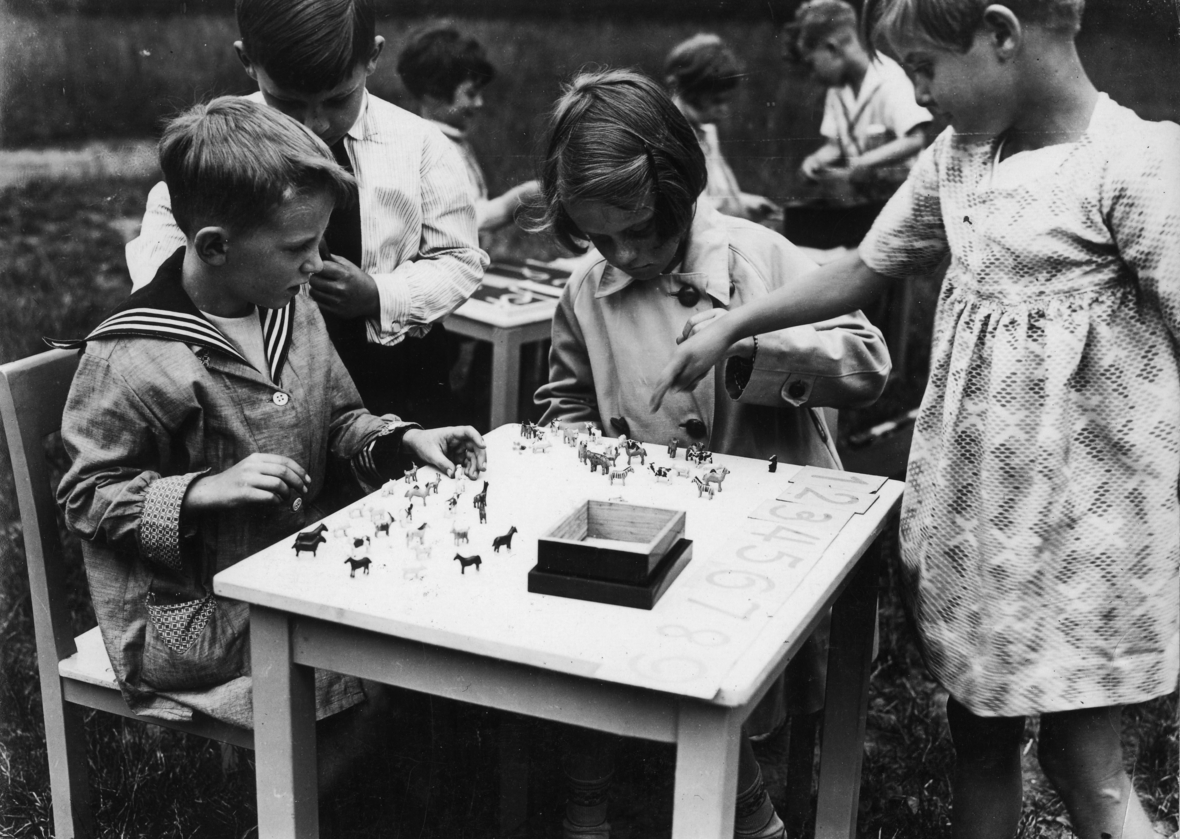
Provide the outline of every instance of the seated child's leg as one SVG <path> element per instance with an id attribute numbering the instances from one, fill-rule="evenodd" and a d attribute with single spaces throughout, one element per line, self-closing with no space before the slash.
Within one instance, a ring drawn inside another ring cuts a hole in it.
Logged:
<path id="1" fill-rule="evenodd" d="M 734 836 L 738 839 L 784 839 L 785 827 L 775 810 L 763 783 L 761 769 L 755 757 L 749 739 L 743 732 L 740 747 Z"/>
<path id="2" fill-rule="evenodd" d="M 395 713 L 392 688 L 379 683 L 363 681 L 367 700 L 344 711 L 319 721 L 316 726 L 318 787 L 321 800 L 330 798 L 341 790 L 350 773 L 368 770 L 386 744 Z"/>
<path id="3" fill-rule="evenodd" d="M 1153 830 L 1124 768 L 1121 741 L 1121 707 L 1104 707 L 1042 715 L 1041 719 L 1038 755 L 1043 770 L 1062 798 L 1069 812 L 1074 830 L 1081 839 L 1151 839 Z"/>
<path id="4" fill-rule="evenodd" d="M 956 763 L 953 784 L 953 800 L 952 835 L 955 839 L 1011 839 L 1016 830 L 1021 809 L 1022 787 L 1020 746 L 1025 722 L 1023 717 L 978 717 L 950 696 L 947 707 L 947 714 L 955 749 Z"/>
<path id="5" fill-rule="evenodd" d="M 614 738 L 600 732 L 574 727 L 566 733 L 563 760 L 568 792 L 565 817 L 563 821 L 563 839 L 610 839 L 610 825 L 607 820 L 608 794 L 614 767 Z"/>

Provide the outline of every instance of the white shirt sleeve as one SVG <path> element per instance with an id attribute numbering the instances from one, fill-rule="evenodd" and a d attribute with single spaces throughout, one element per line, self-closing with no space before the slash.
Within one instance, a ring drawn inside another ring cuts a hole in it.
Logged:
<path id="1" fill-rule="evenodd" d="M 186 238 L 172 217 L 168 188 L 164 182 L 158 182 L 149 193 L 139 236 L 128 243 L 125 248 L 126 259 L 134 291 L 151 282 L 161 264 L 179 248 L 185 245 Z"/>

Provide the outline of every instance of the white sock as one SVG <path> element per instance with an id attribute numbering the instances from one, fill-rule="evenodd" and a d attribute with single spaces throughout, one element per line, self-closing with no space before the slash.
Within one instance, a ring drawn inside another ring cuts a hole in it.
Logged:
<path id="1" fill-rule="evenodd" d="M 739 792 L 736 802 L 734 839 L 785 839 L 786 833 L 784 824 L 774 809 L 763 783 L 761 768 L 759 766 L 754 782 L 745 790 Z"/>

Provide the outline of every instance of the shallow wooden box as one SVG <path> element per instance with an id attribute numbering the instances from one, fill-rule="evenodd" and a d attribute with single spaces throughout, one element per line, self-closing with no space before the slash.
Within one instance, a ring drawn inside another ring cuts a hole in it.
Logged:
<path id="1" fill-rule="evenodd" d="M 580 505 L 565 519 L 538 540 L 538 571 L 640 585 L 646 584 L 668 552 L 685 533 L 685 512 L 616 502 L 588 501 Z"/>

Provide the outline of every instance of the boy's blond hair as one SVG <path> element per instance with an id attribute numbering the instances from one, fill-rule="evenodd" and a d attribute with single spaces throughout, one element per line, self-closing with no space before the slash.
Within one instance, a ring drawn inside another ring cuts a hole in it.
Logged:
<path id="1" fill-rule="evenodd" d="M 984 11 L 993 3 L 988 0 L 866 0 L 864 11 L 864 26 L 867 41 L 874 44 L 893 41 L 901 37 L 922 39 L 961 52 L 966 52 L 971 46 L 977 33 L 984 23 Z M 1085 0 L 1006 0 L 1000 4 L 1008 8 L 1022 23 L 1054 29 L 1072 36 L 1079 32 Z"/>
<path id="2" fill-rule="evenodd" d="M 208 225 L 223 226 L 238 232 L 250 231 L 264 224 L 278 207 L 294 196 L 307 191 L 327 190 L 339 205 L 355 199 L 356 181 L 336 162 L 327 146 L 312 131 L 273 108 L 241 98 L 225 96 L 194 106 L 167 123 L 159 143 L 159 161 L 169 192 L 173 217 L 187 237 Z"/>

